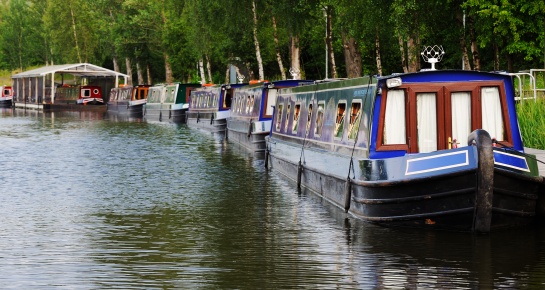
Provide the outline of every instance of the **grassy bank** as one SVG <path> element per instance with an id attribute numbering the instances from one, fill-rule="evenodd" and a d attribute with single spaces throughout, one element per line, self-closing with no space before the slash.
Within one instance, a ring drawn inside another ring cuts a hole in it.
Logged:
<path id="1" fill-rule="evenodd" d="M 517 104 L 517 113 L 521 132 L 524 144 L 524 146 L 539 149 L 545 149 L 545 99 L 538 98 L 536 102 L 528 100 L 521 103 Z"/>

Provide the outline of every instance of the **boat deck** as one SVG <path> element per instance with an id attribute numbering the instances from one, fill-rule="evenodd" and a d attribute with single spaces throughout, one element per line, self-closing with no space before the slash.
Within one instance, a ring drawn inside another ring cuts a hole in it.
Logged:
<path id="1" fill-rule="evenodd" d="M 537 165 L 538 163 L 539 172 L 541 176 L 545 176 L 545 164 L 541 162 L 545 162 L 545 150 L 541 150 L 532 148 L 524 148 L 525 153 L 534 154 L 535 156 L 538 161 Z"/>

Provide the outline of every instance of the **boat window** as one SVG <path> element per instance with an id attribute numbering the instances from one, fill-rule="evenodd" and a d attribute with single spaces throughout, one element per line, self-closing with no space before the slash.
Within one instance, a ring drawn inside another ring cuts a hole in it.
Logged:
<path id="1" fill-rule="evenodd" d="M 406 144 L 406 123 L 405 92 L 402 90 L 392 90 L 387 92 L 385 114 L 384 119 L 383 142 L 384 145 L 393 144 Z"/>
<path id="2" fill-rule="evenodd" d="M 252 114 L 253 112 L 254 107 L 255 97 L 253 94 L 251 97 L 250 106 L 249 113 Z"/>
<path id="3" fill-rule="evenodd" d="M 452 130 L 452 140 L 449 140 L 451 145 L 458 143 L 466 142 L 471 131 L 472 118 L 471 111 L 471 92 L 455 92 L 451 94 L 451 102 Z"/>
<path id="4" fill-rule="evenodd" d="M 266 99 L 265 108 L 265 117 L 271 117 L 273 113 L 273 108 L 275 104 L 276 101 L 277 91 L 276 89 L 268 89 L 266 95 L 267 95 Z"/>
<path id="5" fill-rule="evenodd" d="M 310 129 L 310 127 L 312 119 L 312 111 L 313 105 L 311 104 L 309 104 L 307 118 L 306 129 L 306 133 L 304 133 L 308 136 Z"/>
<path id="6" fill-rule="evenodd" d="M 342 138 L 344 130 L 345 113 L 346 109 L 346 103 L 344 102 L 339 102 L 337 107 L 336 120 L 334 135 L 335 138 Z"/>
<path id="7" fill-rule="evenodd" d="M 314 136 L 318 137 L 321 135 L 322 131 L 323 122 L 324 114 L 324 110 L 325 104 L 324 102 L 320 102 L 319 104 L 318 102 L 318 107 L 316 115 L 316 119 L 314 132 Z"/>
<path id="8" fill-rule="evenodd" d="M 437 105 L 436 107 L 437 99 L 435 93 L 419 93 L 416 95 L 417 101 L 417 129 L 418 133 L 417 136 L 419 152 L 423 153 L 435 151 L 437 150 Z"/>
<path id="9" fill-rule="evenodd" d="M 277 109 L 276 124 L 276 131 L 280 131 L 281 126 L 281 122 L 283 114 L 283 104 L 279 104 Z"/>
<path id="10" fill-rule="evenodd" d="M 288 128 L 290 117 L 291 104 L 288 103 L 287 106 L 285 123 L 285 127 L 284 131 L 287 133 L 288 132 Z"/>
<path id="11" fill-rule="evenodd" d="M 227 91 L 224 98 L 223 103 L 223 108 L 229 108 L 231 107 L 232 99 L 232 94 L 228 91 Z"/>
<path id="12" fill-rule="evenodd" d="M 292 128 L 292 133 L 297 133 L 299 121 L 300 109 L 301 105 L 300 104 L 296 104 L 294 110 L 294 114 Z"/>
<path id="13" fill-rule="evenodd" d="M 8 89 L 4 89 L 4 95 L 10 95 L 10 90 Z"/>
<path id="14" fill-rule="evenodd" d="M 91 90 L 89 89 L 83 89 L 82 92 L 82 97 L 90 97 L 91 95 Z"/>
<path id="15" fill-rule="evenodd" d="M 486 130 L 490 135 L 490 137 L 499 141 L 505 141 L 505 133 L 503 123 L 502 109 L 501 104 L 499 91 L 497 87 L 482 87 L 481 90 L 481 98 L 482 106 L 481 104 L 482 122 L 482 129 Z"/>
<path id="16" fill-rule="evenodd" d="M 246 101 L 245 112 L 247 115 L 250 111 L 250 109 L 251 97 L 248 94 Z"/>
<path id="17" fill-rule="evenodd" d="M 361 114 L 362 105 L 361 100 L 357 100 L 359 101 L 354 101 L 351 106 L 350 113 L 350 118 L 348 139 L 352 139 L 352 140 L 356 139 L 357 133 L 359 129 Z"/>

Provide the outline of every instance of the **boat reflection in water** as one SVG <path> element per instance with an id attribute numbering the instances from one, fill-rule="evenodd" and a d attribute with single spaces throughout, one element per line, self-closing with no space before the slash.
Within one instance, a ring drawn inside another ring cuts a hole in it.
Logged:
<path id="1" fill-rule="evenodd" d="M 274 170 L 296 181 L 298 186 L 307 188 L 363 220 L 387 226 L 397 226 L 487 233 L 494 230 L 523 226 L 536 221 L 540 213 L 538 196 L 543 184 L 534 155 L 525 154 L 516 116 L 513 81 L 509 75 L 471 71 L 450 71 L 429 70 L 421 72 L 382 77 L 366 77 L 355 79 L 331 81 L 279 90 L 271 135 L 268 139 L 267 155 Z"/>

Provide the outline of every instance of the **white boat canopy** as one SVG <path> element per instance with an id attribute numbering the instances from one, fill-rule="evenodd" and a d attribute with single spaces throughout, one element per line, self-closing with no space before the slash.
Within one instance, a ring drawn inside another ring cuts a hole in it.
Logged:
<path id="1" fill-rule="evenodd" d="M 83 78 L 91 78 L 96 79 L 98 78 L 111 79 L 115 78 L 115 87 L 119 87 L 119 78 L 123 76 L 125 85 L 130 77 L 124 74 L 88 63 L 78 63 L 76 64 L 70 64 L 46 66 L 12 75 L 14 91 L 14 98 L 18 101 L 30 102 L 34 103 L 49 102 L 54 103 L 55 88 L 55 74 L 63 75 L 68 74 Z"/>

